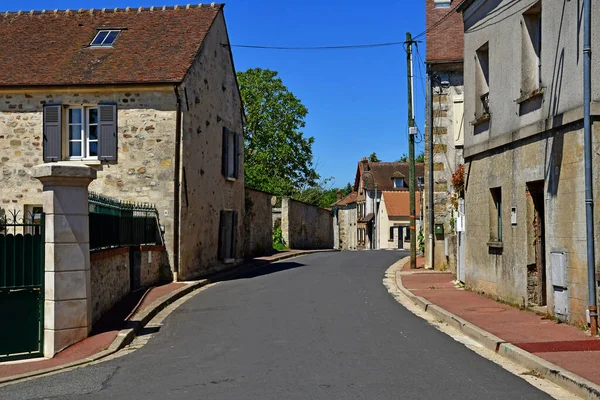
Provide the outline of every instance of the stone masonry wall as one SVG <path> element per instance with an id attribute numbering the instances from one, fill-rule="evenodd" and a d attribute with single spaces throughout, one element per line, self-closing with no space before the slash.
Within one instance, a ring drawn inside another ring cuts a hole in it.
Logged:
<path id="1" fill-rule="evenodd" d="M 89 162 L 91 166 L 98 170 L 98 178 L 90 184 L 89 190 L 123 200 L 152 203 L 157 206 L 161 223 L 165 228 L 165 242 L 170 256 L 172 254 L 173 224 L 173 167 L 175 120 L 175 97 L 171 88 L 169 92 L 123 90 L 51 92 L 24 92 L 8 94 L 0 91 L 0 187 L 0 208 L 24 210 L 24 205 L 41 205 L 41 184 L 31 176 L 31 167 L 42 163 L 43 107 L 45 103 L 59 103 L 65 105 L 93 105 L 103 101 L 118 104 L 118 162 L 112 163 Z"/>
<path id="2" fill-rule="evenodd" d="M 357 250 L 357 212 L 356 203 L 342 207 L 338 211 L 339 226 L 340 250 Z"/>
<path id="3" fill-rule="evenodd" d="M 284 198 L 282 202 L 282 232 L 285 241 L 291 249 L 333 249 L 333 219 L 330 210 Z"/>
<path id="4" fill-rule="evenodd" d="M 245 229 L 244 250 L 244 258 L 250 258 L 260 256 L 269 255 L 273 253 L 273 242 L 272 201 L 273 195 L 268 193 L 245 188 L 245 212 L 244 225 Z"/>
<path id="5" fill-rule="evenodd" d="M 454 115 L 454 101 L 463 101 L 463 81 L 462 70 L 438 71 L 439 74 L 449 81 L 450 85 L 446 87 L 434 83 L 433 110 L 433 140 L 434 206 L 435 223 L 443 223 L 445 235 L 452 234 L 454 230 L 453 221 L 457 216 L 457 212 L 452 204 L 451 198 L 455 194 L 452 185 L 452 175 L 459 165 L 464 163 L 462 147 L 462 141 L 465 137 L 461 137 L 454 120 L 464 120 L 463 115 Z M 429 259 L 429 187 L 429 139 L 425 143 L 425 178 L 424 233 L 426 253 L 426 263 Z M 435 269 L 445 269 L 449 265 L 444 253 L 444 235 L 435 235 Z M 456 254 L 452 254 L 452 263 L 456 264 Z"/>
<path id="6" fill-rule="evenodd" d="M 170 280 L 169 274 L 170 270 L 168 256 L 163 246 L 141 246 L 140 249 L 141 255 L 140 278 L 140 285 L 143 287 L 148 287 L 156 284 L 162 281 Z"/>
<path id="7" fill-rule="evenodd" d="M 219 221 L 221 210 L 238 211 L 237 242 L 235 264 L 243 259 L 244 231 L 243 227 L 244 201 L 243 140 L 240 141 L 239 179 L 230 181 L 221 174 L 222 156 L 222 133 L 224 127 L 238 133 L 243 133 L 242 118 L 242 106 L 229 49 L 221 44 L 228 43 L 227 33 L 222 11 L 214 22 L 204 41 L 200 52 L 185 79 L 182 152 L 181 221 L 181 257 L 180 274 L 183 279 L 190 279 L 227 267 L 218 259 Z"/>
<path id="8" fill-rule="evenodd" d="M 130 277 L 129 248 L 120 248 L 91 253 L 91 287 L 92 309 L 92 324 L 98 321 L 102 315 L 112 307 L 130 291 Z"/>
<path id="9" fill-rule="evenodd" d="M 568 255 L 567 277 L 568 291 L 569 322 L 585 325 L 585 310 L 588 303 L 587 284 L 583 136 L 581 124 L 577 123 L 513 145 L 508 148 L 472 158 L 467 166 L 469 173 L 466 197 L 466 284 L 476 290 L 500 297 L 513 303 L 528 305 L 528 260 L 533 259 L 534 246 L 528 244 L 527 182 L 544 181 L 546 282 L 548 306 L 549 313 L 553 310 L 552 282 L 550 272 L 553 267 L 550 255 L 552 251 L 565 251 Z M 503 249 L 491 249 L 486 243 L 491 234 L 490 229 L 492 215 L 490 188 L 502 187 Z M 598 202 L 600 191 L 597 184 L 595 188 L 595 220 L 600 220 Z M 517 207 L 517 224 L 511 224 L 511 207 Z M 597 144 L 600 139 L 600 127 L 594 123 L 594 140 Z M 594 175 L 600 174 L 600 163 L 594 162 Z M 596 225 L 596 252 L 598 250 L 599 229 Z"/>

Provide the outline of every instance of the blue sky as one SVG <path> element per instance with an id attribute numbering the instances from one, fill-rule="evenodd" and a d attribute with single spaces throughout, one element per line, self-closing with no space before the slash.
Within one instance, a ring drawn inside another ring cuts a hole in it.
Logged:
<path id="1" fill-rule="evenodd" d="M 278 71 L 285 84 L 309 109 L 304 135 L 315 137 L 314 152 L 316 168 L 322 177 L 334 177 L 337 187 L 354 180 L 357 161 L 375 151 L 382 161 L 394 161 L 407 151 L 407 91 L 406 56 L 402 45 L 371 49 L 316 51 L 282 51 L 233 48 L 236 70 L 241 71 L 255 67 L 268 68 Z M 226 3 L 225 12 L 231 43 L 239 44 L 283 46 L 312 46 L 345 45 L 403 41 L 408 30 L 415 36 L 425 30 L 424 1 L 381 0 L 377 2 L 329 0 L 308 0 L 297 2 L 277 0 L 231 0 Z M 131 7 L 172 5 L 177 3 L 139 0 L 135 3 L 130 0 L 4 0 L 0 10 L 62 9 Z M 415 58 L 415 95 L 417 124 L 424 131 L 425 97 L 425 77 L 424 66 L 419 67 Z M 425 58 L 425 43 L 420 43 L 420 57 Z M 422 143 L 417 145 L 419 152 L 422 148 Z"/>

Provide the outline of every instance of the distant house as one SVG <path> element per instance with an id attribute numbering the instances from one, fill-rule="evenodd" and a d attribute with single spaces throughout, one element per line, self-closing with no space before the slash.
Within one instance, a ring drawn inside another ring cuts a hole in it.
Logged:
<path id="1" fill-rule="evenodd" d="M 410 200 L 408 191 L 383 191 L 381 201 L 378 208 L 379 244 L 379 248 L 401 249 L 410 248 Z M 416 232 L 418 233 L 421 227 L 420 212 L 421 199 L 420 192 L 415 195 L 416 206 L 415 204 Z"/>
<path id="2" fill-rule="evenodd" d="M 357 250 L 357 204 L 356 200 L 358 196 L 358 192 L 352 192 L 332 205 L 332 209 L 334 214 L 334 239 L 334 248 L 341 250 Z"/>
<path id="3" fill-rule="evenodd" d="M 171 268 L 181 279 L 189 279 L 242 260 L 241 223 L 244 207 L 242 109 L 222 5 L 197 6 L 102 10 L 9 12 L 0 14 L 0 147 L 0 206 L 3 212 L 15 209 L 23 215 L 28 211 L 38 211 L 42 203 L 42 185 L 30 176 L 32 167 L 40 163 L 65 162 L 88 165 L 98 170 L 98 179 L 91 183 L 90 190 L 123 200 L 156 204 Z"/>
<path id="4" fill-rule="evenodd" d="M 388 242 L 389 224 L 385 227 L 386 232 L 383 231 L 379 221 L 381 209 L 382 192 L 409 192 L 409 164 L 400 162 L 369 162 L 365 157 L 358 163 L 354 187 L 357 194 L 356 198 L 357 218 L 357 249 L 370 249 L 389 248 Z M 415 168 L 416 188 L 423 184 L 424 174 L 424 163 L 417 163 Z"/>

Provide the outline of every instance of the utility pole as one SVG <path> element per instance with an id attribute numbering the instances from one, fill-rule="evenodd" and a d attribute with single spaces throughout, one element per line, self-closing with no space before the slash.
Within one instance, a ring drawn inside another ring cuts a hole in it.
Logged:
<path id="1" fill-rule="evenodd" d="M 413 70 L 412 49 L 413 41 L 410 32 L 406 32 L 406 38 L 407 68 L 408 86 L 408 111 L 409 143 L 409 184 L 410 210 L 410 269 L 416 269 L 416 243 L 415 198 L 415 143 L 414 114 L 413 109 L 414 105 L 413 101 Z"/>

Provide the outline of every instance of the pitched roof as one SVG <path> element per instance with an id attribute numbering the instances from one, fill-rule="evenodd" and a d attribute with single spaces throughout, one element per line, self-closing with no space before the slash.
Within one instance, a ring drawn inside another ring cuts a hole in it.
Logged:
<path id="1" fill-rule="evenodd" d="M 335 206 L 341 206 L 351 204 L 355 202 L 357 202 L 356 201 L 358 194 L 356 191 L 354 191 L 342 199 L 333 204 Z"/>
<path id="2" fill-rule="evenodd" d="M 437 63 L 462 61 L 464 57 L 464 28 L 463 17 L 460 13 L 456 12 L 457 3 L 464 4 L 464 1 L 452 0 L 451 8 L 443 7 L 435 7 L 435 0 L 426 0 L 426 26 L 427 30 L 426 37 L 426 63 Z"/>
<path id="3" fill-rule="evenodd" d="M 402 191 L 409 188 L 394 188 L 394 183 L 392 178 L 404 175 L 407 179 L 409 175 L 409 163 L 403 162 L 370 162 L 362 161 L 358 163 L 357 177 L 355 184 L 355 190 L 358 190 L 358 181 L 361 175 L 364 183 L 367 190 L 374 190 L 376 182 L 378 190 L 395 190 Z M 415 178 L 424 177 L 424 163 L 415 163 Z"/>
<path id="4" fill-rule="evenodd" d="M 388 216 L 389 217 L 410 217 L 410 201 L 409 192 L 405 191 L 386 191 L 382 193 Z M 415 205 L 416 217 L 420 216 L 420 197 L 418 192 L 415 197 Z"/>
<path id="5" fill-rule="evenodd" d="M 147 83 L 177 83 L 182 81 L 200 48 L 207 33 L 224 5 L 202 5 L 202 6 L 135 9 L 93 10 L 10 13 L 0 13 L 0 86 L 77 85 Z M 100 28 L 119 28 L 123 29 L 115 41 L 113 48 L 89 48 L 90 43 Z"/>

